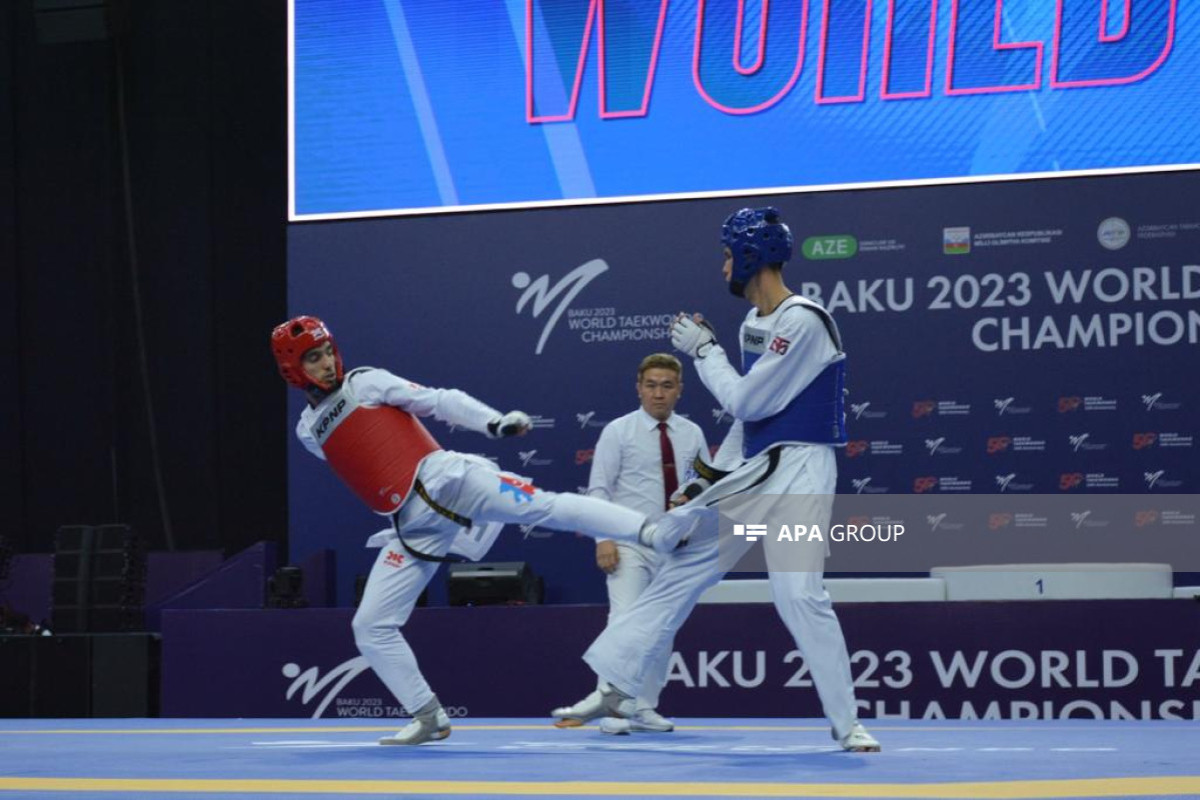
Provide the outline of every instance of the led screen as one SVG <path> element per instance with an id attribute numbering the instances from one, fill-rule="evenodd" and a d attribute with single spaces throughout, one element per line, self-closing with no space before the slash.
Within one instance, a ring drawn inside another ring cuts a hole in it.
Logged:
<path id="1" fill-rule="evenodd" d="M 1195 4 L 1152 0 L 653 0 L 291 0 L 291 216 L 294 220 L 675 197 L 718 196 L 805 188 L 1165 167 L 1200 163 L 1200 136 L 1197 132 L 1200 15 Z"/>

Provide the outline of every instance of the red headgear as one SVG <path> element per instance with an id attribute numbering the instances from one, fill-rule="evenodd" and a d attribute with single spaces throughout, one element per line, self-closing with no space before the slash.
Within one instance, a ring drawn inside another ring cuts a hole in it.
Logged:
<path id="1" fill-rule="evenodd" d="M 340 384 L 344 374 L 342 357 L 330 332 L 320 319 L 310 316 L 297 316 L 275 328 L 271 337 L 271 347 L 281 375 L 287 383 L 296 388 L 306 389 L 312 386 L 329 392 Z M 303 368 L 302 359 L 306 352 L 327 342 L 333 343 L 336 372 L 336 384 L 325 385 L 310 378 Z"/>

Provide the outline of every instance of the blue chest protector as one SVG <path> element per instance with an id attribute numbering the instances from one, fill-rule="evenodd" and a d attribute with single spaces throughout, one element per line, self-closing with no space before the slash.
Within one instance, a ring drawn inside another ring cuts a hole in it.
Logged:
<path id="1" fill-rule="evenodd" d="M 846 359 L 843 357 L 825 368 L 807 387 L 781 410 L 770 417 L 753 421 L 744 421 L 744 455 L 749 459 L 778 442 L 800 442 L 835 445 L 845 444 L 847 440 L 844 405 Z M 765 350 L 766 340 L 765 331 L 745 328 L 742 343 L 742 358 L 743 374 L 748 373 Z M 801 301 L 794 301 L 785 312 L 802 313 L 789 308 L 798 306 L 819 316 L 838 351 L 842 353 L 840 337 L 834 322 L 827 312 L 818 306 Z"/>

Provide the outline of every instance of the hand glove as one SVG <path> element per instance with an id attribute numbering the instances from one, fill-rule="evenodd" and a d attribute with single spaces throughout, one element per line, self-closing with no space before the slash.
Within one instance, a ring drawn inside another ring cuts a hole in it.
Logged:
<path id="1" fill-rule="evenodd" d="M 704 358 L 716 341 L 715 332 L 710 324 L 705 320 L 701 319 L 697 321 L 688 316 L 681 314 L 675 320 L 671 329 L 671 342 L 674 347 L 687 355 L 697 358 Z"/>
<path id="2" fill-rule="evenodd" d="M 711 482 L 702 478 L 698 478 L 681 486 L 678 490 L 670 499 L 670 507 L 674 508 L 685 504 L 693 499 L 710 486 Z"/>
<path id="3" fill-rule="evenodd" d="M 487 428 L 488 435 L 492 438 L 502 438 L 523 435 L 532 427 L 532 422 L 528 415 L 520 411 L 511 411 L 488 423 Z"/>

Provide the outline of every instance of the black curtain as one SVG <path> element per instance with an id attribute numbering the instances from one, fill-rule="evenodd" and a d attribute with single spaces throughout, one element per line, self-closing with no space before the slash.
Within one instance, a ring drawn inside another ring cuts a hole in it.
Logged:
<path id="1" fill-rule="evenodd" d="M 133 525 L 151 548 L 237 550 L 259 539 L 286 541 L 285 389 L 275 374 L 266 344 L 270 328 L 286 311 L 286 4 L 221 0 L 60 4 L 21 0 L 0 9 L 0 247 L 4 284 L 1 373 L 14 389 L 0 394 L 6 430 L 0 478 L 6 533 L 24 551 L 48 551 L 60 524 L 122 521 Z"/>

